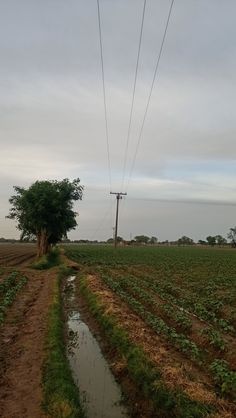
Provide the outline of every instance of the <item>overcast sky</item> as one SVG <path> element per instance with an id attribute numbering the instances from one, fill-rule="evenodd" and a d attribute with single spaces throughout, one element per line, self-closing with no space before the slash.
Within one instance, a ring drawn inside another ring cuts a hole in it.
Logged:
<path id="1" fill-rule="evenodd" d="M 217 234 L 227 235 L 229 228 L 236 225 L 236 17 L 236 0 L 175 0 L 162 55 L 134 168 L 131 174 L 138 138 L 171 0 L 147 0 L 131 131 L 123 191 L 129 194 L 121 203 L 119 234 L 126 238 L 140 234 L 155 235 L 161 240 L 178 238 L 184 234 L 196 240 Z M 71 238 L 107 239 L 112 235 L 115 213 L 115 197 L 108 195 L 110 191 L 103 100 L 97 9 L 97 0 L 0 0 L 0 141 L 1 145 L 0 164 L 0 236 L 19 237 L 14 222 L 4 218 L 9 209 L 8 199 L 13 192 L 13 185 L 27 186 L 38 179 L 80 178 L 85 188 L 83 201 L 76 205 L 80 213 L 78 229 L 70 234 Z M 111 191 L 121 191 L 126 144 L 143 4 L 143 0 L 100 0 L 111 171 Z"/>

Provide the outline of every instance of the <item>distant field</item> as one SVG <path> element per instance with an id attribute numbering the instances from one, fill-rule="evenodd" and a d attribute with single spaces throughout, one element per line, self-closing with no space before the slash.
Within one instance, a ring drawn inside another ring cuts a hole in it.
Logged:
<path id="1" fill-rule="evenodd" d="M 236 251 L 231 249 L 211 249 L 191 247 L 136 247 L 120 248 L 116 250 L 108 246 L 65 246 L 67 256 L 86 268 L 86 272 L 90 275 L 90 287 L 96 291 L 96 284 L 103 300 L 107 287 L 126 306 L 143 321 L 147 328 L 159 337 L 162 348 L 168 352 L 168 362 L 173 357 L 172 365 L 167 367 L 184 368 L 183 378 L 191 385 L 191 381 L 202 383 L 206 394 L 208 389 L 215 393 L 210 403 L 217 405 L 221 396 L 225 398 L 225 402 L 234 405 L 236 397 Z M 181 389 L 194 399 L 197 395 L 186 389 L 186 385 L 179 382 Z M 221 412 L 211 416 L 235 416 L 236 410 L 232 405 L 232 415 L 225 415 Z M 158 366 L 166 370 L 165 359 Z M 163 379 L 168 380 L 164 372 Z M 103 282 L 104 289 L 100 289 Z"/>
<path id="2" fill-rule="evenodd" d="M 0 267 L 11 267 L 20 266 L 24 264 L 26 264 L 35 258 L 36 254 L 36 246 L 33 244 L 0 244 Z"/>

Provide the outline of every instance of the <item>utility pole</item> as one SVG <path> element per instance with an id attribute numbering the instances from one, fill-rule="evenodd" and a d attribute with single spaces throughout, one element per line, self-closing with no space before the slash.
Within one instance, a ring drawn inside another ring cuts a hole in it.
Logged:
<path id="1" fill-rule="evenodd" d="M 118 226 L 118 222 L 119 206 L 119 200 L 123 198 L 121 197 L 128 194 L 127 193 L 117 192 L 119 193 L 115 192 L 110 192 L 110 194 L 112 194 L 116 195 L 117 202 L 116 211 L 116 217 L 115 230 L 115 234 L 114 245 L 116 249 L 117 245 L 117 238 Z"/>

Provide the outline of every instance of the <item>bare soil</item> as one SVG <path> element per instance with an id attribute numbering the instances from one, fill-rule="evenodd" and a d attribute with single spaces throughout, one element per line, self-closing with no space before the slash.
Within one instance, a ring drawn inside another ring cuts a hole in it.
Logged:
<path id="1" fill-rule="evenodd" d="M 32 249 L 24 255 L 23 250 L 21 246 L 15 246 L 15 253 L 12 255 L 11 264 L 14 256 L 18 263 L 17 270 L 23 273 L 28 279 L 27 285 L 19 291 L 16 299 L 13 304 L 8 310 L 4 324 L 0 327 L 0 416 L 3 418 L 46 418 L 42 408 L 42 390 L 41 386 L 42 372 L 42 367 L 44 356 L 44 348 L 45 336 L 47 328 L 47 317 L 50 304 L 52 297 L 52 288 L 56 273 L 54 270 L 43 272 L 33 270 L 25 266 L 26 260 L 33 258 L 33 254 Z M 6 247 L 2 253 L 0 245 L 0 256 L 7 256 Z M 6 270 L 10 271 L 9 266 Z"/>
<path id="2" fill-rule="evenodd" d="M 11 266 L 11 267 L 27 265 L 32 261 L 33 261 L 36 255 L 36 244 L 32 244 L 28 243 L 30 244 L 0 244 L 0 266 L 3 267 L 7 267 Z"/>

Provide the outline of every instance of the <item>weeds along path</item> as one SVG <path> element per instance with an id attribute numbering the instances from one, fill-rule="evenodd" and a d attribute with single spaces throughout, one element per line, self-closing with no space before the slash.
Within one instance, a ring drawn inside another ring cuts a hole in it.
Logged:
<path id="1" fill-rule="evenodd" d="M 52 297 L 52 287 L 57 274 L 55 269 L 42 272 L 22 267 L 16 269 L 28 278 L 27 284 L 17 297 L 12 306 L 8 309 L 5 321 L 0 330 L 0 410 L 0 416 L 3 418 L 44 418 L 45 416 L 41 409 L 42 395 L 41 386 L 42 366 L 44 355 L 45 334 L 47 329 L 47 322 L 48 312 Z"/>

